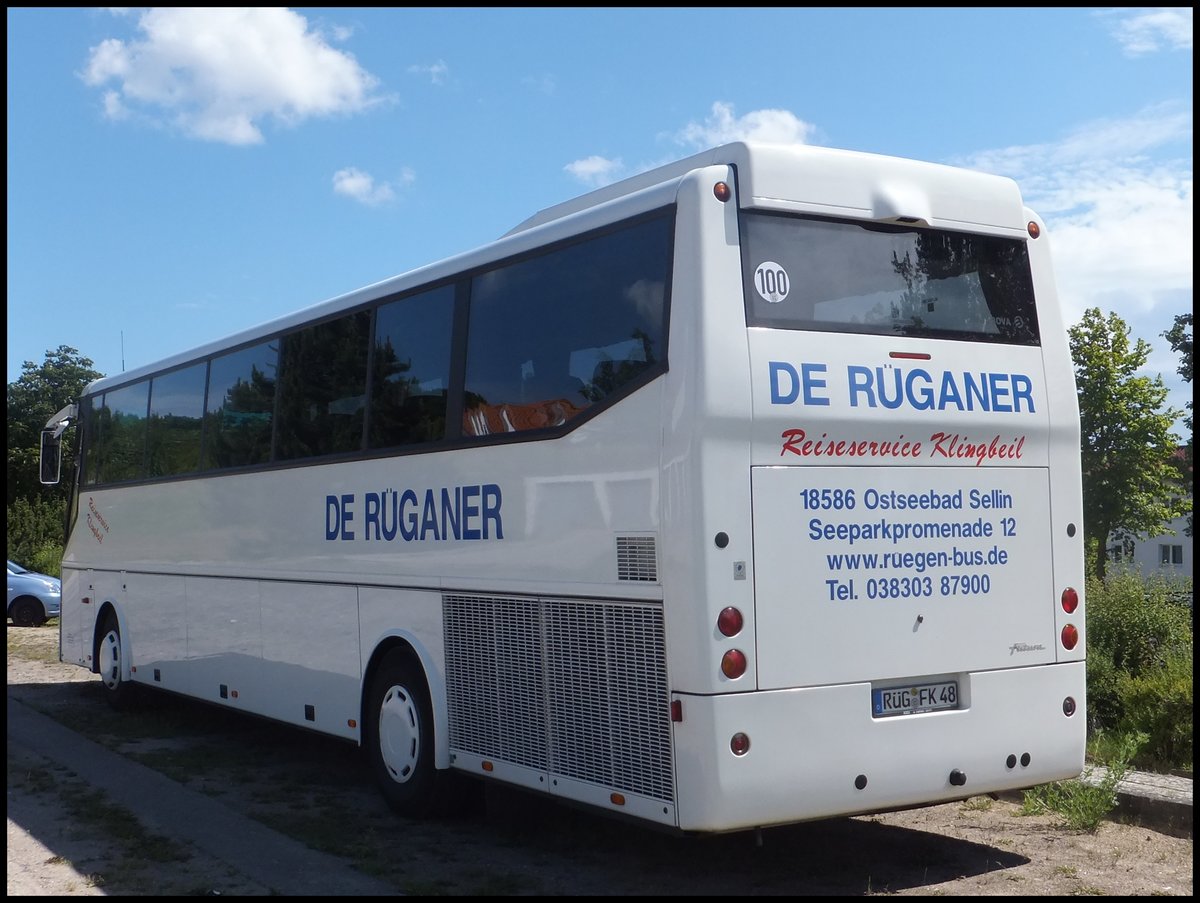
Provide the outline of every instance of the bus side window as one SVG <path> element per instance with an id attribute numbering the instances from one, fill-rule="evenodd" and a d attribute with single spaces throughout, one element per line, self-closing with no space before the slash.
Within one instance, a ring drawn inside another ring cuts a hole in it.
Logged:
<path id="1" fill-rule="evenodd" d="M 200 466 L 202 422 L 207 363 L 202 363 L 156 377 L 152 380 L 150 411 L 148 427 L 148 477 L 174 476 L 196 472 Z"/>
<path id="2" fill-rule="evenodd" d="M 463 430 L 470 436 L 561 426 L 592 405 L 619 396 L 643 371 L 664 360 L 667 274 L 670 266 L 670 218 L 657 216 L 482 273 L 472 281 Z"/>
<path id="3" fill-rule="evenodd" d="M 376 314 L 372 382 L 368 429 L 368 448 L 384 448 L 436 441 L 445 438 L 454 307 L 454 285 L 448 285 L 395 300 L 380 306 Z"/>
<path id="4" fill-rule="evenodd" d="M 99 437 L 100 433 L 100 420 L 99 411 L 102 407 L 103 395 L 82 398 L 79 403 L 79 412 L 82 435 L 81 443 L 82 467 L 81 477 L 84 485 L 95 485 L 98 481 L 101 461 Z"/>
<path id="5" fill-rule="evenodd" d="M 205 417 L 202 469 L 228 468 L 267 463 L 270 459 L 278 339 L 269 341 L 215 358 L 211 362 Z"/>
<path id="6" fill-rule="evenodd" d="M 101 468 L 97 478 L 99 482 L 112 483 L 140 479 L 145 475 L 147 420 L 149 398 L 149 379 L 108 392 L 104 395 L 99 454 Z"/>
<path id="7" fill-rule="evenodd" d="M 293 460 L 362 450 L 365 411 L 368 344 L 371 317 L 368 311 L 359 312 L 295 331 L 282 337 L 280 353 L 278 415 L 275 439 L 274 460 Z"/>

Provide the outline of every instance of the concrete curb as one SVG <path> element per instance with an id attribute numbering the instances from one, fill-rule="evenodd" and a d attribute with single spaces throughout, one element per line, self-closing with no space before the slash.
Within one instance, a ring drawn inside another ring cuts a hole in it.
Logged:
<path id="1" fill-rule="evenodd" d="M 1116 786 L 1118 802 L 1116 814 L 1121 821 L 1148 827 L 1173 836 L 1193 838 L 1192 808 L 1192 779 L 1170 775 L 1163 775 L 1141 772 L 1129 772 Z M 1086 779 L 1090 783 L 1099 785 L 1107 775 L 1107 769 L 1097 766 L 1091 770 Z"/>
<path id="2" fill-rule="evenodd" d="M 275 893 L 287 896 L 334 896 L 399 895 L 392 886 L 357 871 L 344 860 L 310 848 L 236 812 L 216 800 L 193 791 L 155 771 L 110 751 L 8 696 L 7 703 L 8 747 L 20 746 L 66 768 L 104 792 L 116 804 L 135 810 L 143 824 L 153 831 L 193 844 Z"/>
<path id="3" fill-rule="evenodd" d="M 1111 816 L 1112 820 L 1145 827 L 1173 836 L 1191 839 L 1193 835 L 1192 810 L 1192 778 L 1141 772 L 1129 772 L 1116 786 L 1117 805 Z M 1108 769 L 1102 766 L 1088 766 L 1078 780 L 1093 786 L 1100 786 L 1108 774 Z M 1022 803 L 1024 791 L 1013 791 L 1000 795 L 1005 799 Z"/>

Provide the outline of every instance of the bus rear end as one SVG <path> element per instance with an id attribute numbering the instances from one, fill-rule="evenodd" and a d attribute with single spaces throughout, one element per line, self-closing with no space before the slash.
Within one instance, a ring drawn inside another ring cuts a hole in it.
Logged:
<path id="1" fill-rule="evenodd" d="M 1006 179 L 909 161 L 806 149 L 751 153 L 737 169 L 739 235 L 751 406 L 748 496 L 753 549 L 736 553 L 752 602 L 738 631 L 716 622 L 713 638 L 738 654 L 726 692 L 684 702 L 685 716 L 702 721 L 717 748 L 716 761 L 700 767 L 680 755 L 680 786 L 721 788 L 680 795 L 681 827 L 716 830 L 931 804 L 1073 777 L 1082 770 L 1085 740 L 1083 566 L 1078 416 L 1072 368 L 1041 225 Z"/>

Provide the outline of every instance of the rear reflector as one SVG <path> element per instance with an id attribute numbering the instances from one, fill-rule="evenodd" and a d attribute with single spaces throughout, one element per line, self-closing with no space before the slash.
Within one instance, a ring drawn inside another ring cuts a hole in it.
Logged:
<path id="1" fill-rule="evenodd" d="M 721 663 L 721 671 L 727 678 L 735 679 L 741 676 L 745 673 L 747 664 L 745 654 L 739 650 L 734 649 L 726 652 L 723 657 Z"/>

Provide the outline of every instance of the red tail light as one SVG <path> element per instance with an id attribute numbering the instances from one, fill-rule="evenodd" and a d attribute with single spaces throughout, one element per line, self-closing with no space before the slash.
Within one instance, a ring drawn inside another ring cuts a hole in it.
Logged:
<path id="1" fill-rule="evenodd" d="M 721 663 L 721 668 L 722 672 L 727 678 L 735 679 L 741 676 L 745 673 L 747 664 L 745 654 L 739 650 L 733 649 L 726 652 L 723 657 Z"/>
<path id="2" fill-rule="evenodd" d="M 736 607 L 727 607 L 719 613 L 717 624 L 718 629 L 723 636 L 728 637 L 736 636 L 742 629 L 744 622 L 741 612 Z"/>
<path id="3" fill-rule="evenodd" d="M 1073 588 L 1069 587 L 1063 591 L 1061 598 L 1061 604 L 1064 611 L 1069 614 L 1074 613 L 1078 606 L 1079 601 L 1077 592 Z"/>
<path id="4" fill-rule="evenodd" d="M 1079 636 L 1077 628 L 1073 624 L 1068 624 L 1062 629 L 1061 636 L 1061 641 L 1065 649 L 1070 650 L 1074 649 L 1078 642 Z"/>

